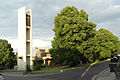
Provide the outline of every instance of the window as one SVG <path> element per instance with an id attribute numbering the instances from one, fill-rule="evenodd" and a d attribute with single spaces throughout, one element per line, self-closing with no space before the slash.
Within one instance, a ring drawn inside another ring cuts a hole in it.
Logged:
<path id="1" fill-rule="evenodd" d="M 30 28 L 30 15 L 26 14 L 26 26 L 29 26 Z"/>
<path id="2" fill-rule="evenodd" d="M 20 59 L 24 59 L 22 57 L 18 57 Z"/>

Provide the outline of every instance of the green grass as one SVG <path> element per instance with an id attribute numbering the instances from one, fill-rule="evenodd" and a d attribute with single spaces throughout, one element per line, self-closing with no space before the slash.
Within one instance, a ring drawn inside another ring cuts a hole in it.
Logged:
<path id="1" fill-rule="evenodd" d="M 29 73 L 33 74 L 35 74 L 39 73 L 37 74 L 50 73 L 58 73 L 62 71 L 65 72 L 71 71 L 77 69 L 89 66 L 90 65 L 92 64 L 83 64 L 78 66 L 72 67 L 66 67 L 62 68 L 58 67 L 54 68 L 46 68 L 48 69 L 44 68 L 40 68 L 42 69 L 38 71 L 33 71 Z M 17 71 L 18 72 L 17 70 L 13 69 L 7 69 L 3 70 L 0 70 L 1 71 L 13 72 Z M 105 60 L 103 61 L 98 61 L 94 64 L 98 63 L 101 63 L 107 61 Z M 18 71 L 21 72 L 25 72 L 23 71 Z"/>
<path id="2" fill-rule="evenodd" d="M 34 74 L 42 74 L 46 73 L 44 74 L 51 73 L 60 73 L 61 71 L 66 72 L 70 71 L 81 68 L 89 66 L 91 64 L 83 64 L 78 66 L 72 67 L 67 67 L 61 68 L 63 67 L 59 68 L 61 67 L 49 68 L 50 67 L 46 68 L 41 68 L 41 70 L 37 71 L 33 71 L 29 73 Z M 18 71 L 14 69 L 7 69 L 3 70 L 0 70 L 0 71 L 13 72 L 17 72 L 15 71 L 19 72 L 23 72 L 24 74 L 24 71 Z"/>
<path id="3" fill-rule="evenodd" d="M 18 71 L 14 69 L 3 69 L 5 70 L 0 70 L 1 71 L 13 72 Z"/>
<path id="4" fill-rule="evenodd" d="M 111 59 L 107 59 L 107 60 L 100 61 L 96 61 L 96 62 L 89 64 L 91 63 L 87 64 L 83 64 L 78 66 L 73 67 L 69 67 L 59 68 L 49 68 L 45 69 L 47 68 L 42 68 L 41 70 L 37 71 L 33 71 L 31 72 L 32 74 L 41 73 L 39 74 L 46 73 L 57 73 L 61 72 L 61 70 L 64 72 L 72 71 L 73 70 L 81 68 L 88 67 L 89 65 L 93 65 L 99 63 L 106 62 L 104 61 L 109 61 Z"/>
<path id="5" fill-rule="evenodd" d="M 45 69 L 47 68 L 42 68 L 41 70 L 37 71 L 32 71 L 31 73 L 33 74 L 38 73 L 42 73 L 40 74 L 45 73 L 58 73 L 62 71 L 65 72 L 71 71 L 77 69 L 89 66 L 91 64 L 82 64 L 84 65 L 74 66 L 76 67 L 71 67 L 59 68 L 49 68 Z"/>

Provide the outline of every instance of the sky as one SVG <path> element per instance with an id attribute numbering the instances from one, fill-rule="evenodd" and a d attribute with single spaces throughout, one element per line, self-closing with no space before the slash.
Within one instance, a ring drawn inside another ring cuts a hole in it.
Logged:
<path id="1" fill-rule="evenodd" d="M 17 45 L 18 43 L 18 8 L 25 6 L 27 7 L 27 9 L 31 8 L 32 10 L 33 26 L 32 24 L 33 32 L 33 48 L 36 47 L 50 48 L 51 46 L 51 40 L 53 40 L 54 33 L 52 30 L 54 27 L 54 19 L 58 12 L 59 13 L 64 7 L 69 6 L 74 6 L 80 11 L 82 8 L 87 13 L 89 17 L 89 21 L 91 21 L 97 24 L 97 25 L 96 29 L 99 30 L 100 28 L 104 28 L 112 32 L 113 32 L 113 34 L 119 37 L 120 31 L 120 0 L 9 0 L 11 1 L 5 0 L 0 0 L 0 39 L 4 39 L 8 40 L 9 44 L 10 42 L 15 51 L 19 45 Z"/>

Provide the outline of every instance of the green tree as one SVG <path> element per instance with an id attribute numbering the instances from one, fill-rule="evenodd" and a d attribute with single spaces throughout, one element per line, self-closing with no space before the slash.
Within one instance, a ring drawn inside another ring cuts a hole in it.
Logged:
<path id="1" fill-rule="evenodd" d="M 55 23 L 55 28 L 52 30 L 55 32 L 55 36 L 53 41 L 52 42 L 52 50 L 51 48 L 50 52 L 52 55 L 52 59 L 55 64 L 64 64 L 73 65 L 71 66 L 78 64 L 82 59 L 85 60 L 88 58 L 84 57 L 84 52 L 80 46 L 83 42 L 87 41 L 89 38 L 93 38 L 95 35 L 95 33 L 96 29 L 95 31 L 96 24 L 89 21 L 88 20 L 88 14 L 82 10 L 79 12 L 75 7 L 71 7 L 67 6 L 68 7 L 63 8 L 63 10 L 61 10 L 61 12 L 56 15 L 58 16 L 55 16 L 54 25 Z"/>
<path id="2" fill-rule="evenodd" d="M 102 59 L 100 58 L 110 57 L 118 54 L 119 52 L 119 41 L 118 37 L 112 34 L 113 33 L 105 29 L 100 29 L 97 33 L 95 39 L 96 37 L 97 43 L 98 44 L 100 45 L 97 47 L 100 47 L 96 49 L 98 49 L 100 53 L 99 52 L 100 56 L 99 58 Z"/>
<path id="3" fill-rule="evenodd" d="M 0 67 L 4 69 L 5 68 L 13 68 L 13 67 L 15 64 L 14 59 L 15 61 L 15 56 L 13 51 L 13 47 L 12 49 L 10 42 L 9 44 L 7 40 L 0 39 Z"/>
<path id="4" fill-rule="evenodd" d="M 117 36 L 113 35 L 112 32 L 108 31 L 109 30 L 103 29 L 101 28 L 98 32 L 97 30 L 95 37 L 90 39 L 82 44 L 81 47 L 82 47 L 84 51 L 84 55 L 85 53 L 86 55 L 89 60 L 89 61 L 93 61 L 101 59 L 110 58 L 110 57 L 115 55 L 119 53 L 119 42 L 120 42 Z"/>

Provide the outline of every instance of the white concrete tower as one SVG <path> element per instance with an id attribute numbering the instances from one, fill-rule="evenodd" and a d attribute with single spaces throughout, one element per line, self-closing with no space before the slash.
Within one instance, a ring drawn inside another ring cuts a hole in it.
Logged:
<path id="1" fill-rule="evenodd" d="M 18 9 L 18 42 L 19 40 L 18 44 L 19 42 L 18 51 L 18 70 L 25 70 L 27 65 L 30 66 L 31 70 L 32 68 L 33 63 L 32 60 L 32 10 L 31 9 L 27 10 L 26 11 L 26 7 L 21 7 L 23 8 Z"/>

